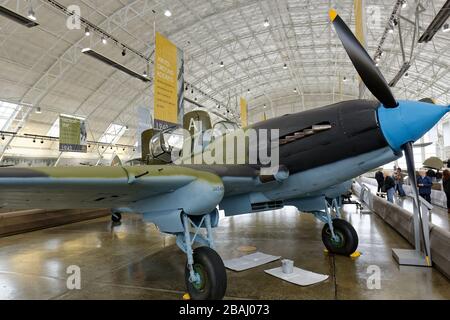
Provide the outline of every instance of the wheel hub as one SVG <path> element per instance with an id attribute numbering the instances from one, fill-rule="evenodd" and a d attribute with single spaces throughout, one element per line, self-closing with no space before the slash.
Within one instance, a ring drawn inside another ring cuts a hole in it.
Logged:
<path id="1" fill-rule="evenodd" d="M 334 247 L 339 248 L 343 247 L 345 245 L 345 241 L 344 237 L 341 232 L 337 231 L 339 230 L 334 230 L 334 232 L 335 236 L 333 237 L 330 233 L 330 238 L 331 242 Z"/>
<path id="2" fill-rule="evenodd" d="M 194 267 L 195 277 L 194 281 L 192 281 L 194 288 L 200 291 L 203 291 L 205 287 L 206 281 L 206 274 L 204 269 L 202 265 L 196 264 L 194 264 L 193 269 Z"/>

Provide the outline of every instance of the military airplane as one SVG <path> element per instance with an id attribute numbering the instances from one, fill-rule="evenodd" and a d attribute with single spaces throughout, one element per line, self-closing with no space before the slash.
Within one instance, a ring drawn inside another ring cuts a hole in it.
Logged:
<path id="1" fill-rule="evenodd" d="M 415 101 L 397 101 L 379 70 L 347 26 L 335 11 L 330 10 L 330 18 L 341 41 L 360 77 L 378 101 L 360 100 L 346 101 L 315 109 L 271 119 L 249 126 L 255 129 L 279 129 L 279 162 L 283 169 L 270 178 L 261 174 L 261 166 L 241 164 L 221 165 L 176 165 L 163 162 L 140 166 L 25 168 L 0 168 L 0 208 L 101 208 L 110 207 L 119 221 L 122 213 L 133 212 L 141 213 L 144 220 L 154 223 L 161 232 L 175 235 L 177 244 L 187 257 L 185 276 L 187 291 L 193 299 L 222 299 L 226 293 L 227 277 L 223 261 L 214 249 L 212 231 L 219 223 L 218 208 L 224 210 L 226 216 L 276 209 L 289 205 L 297 207 L 299 211 L 312 213 L 324 223 L 322 238 L 325 246 L 332 253 L 350 256 L 358 247 L 358 235 L 351 225 L 340 217 L 338 198 L 351 187 L 351 179 L 401 157 L 403 151 L 406 157 L 410 176 L 415 177 L 412 147 L 414 142 L 427 132 L 449 111 L 450 107 Z M 413 187 L 416 203 L 418 199 L 417 189 Z M 201 229 L 206 229 L 205 236 L 200 233 Z"/>

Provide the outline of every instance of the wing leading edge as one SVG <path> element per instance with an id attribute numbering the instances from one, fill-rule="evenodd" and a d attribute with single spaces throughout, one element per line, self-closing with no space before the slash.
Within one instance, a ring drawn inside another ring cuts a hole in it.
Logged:
<path id="1" fill-rule="evenodd" d="M 0 168 L 0 208 L 18 208 L 22 209 L 31 208 L 54 209 L 81 208 L 108 208 L 126 206 L 131 203 L 165 193 L 172 192 L 198 179 L 206 180 L 211 179 L 211 175 L 201 171 L 183 167 L 149 165 L 151 166 L 123 167 L 66 167 L 44 168 Z"/>

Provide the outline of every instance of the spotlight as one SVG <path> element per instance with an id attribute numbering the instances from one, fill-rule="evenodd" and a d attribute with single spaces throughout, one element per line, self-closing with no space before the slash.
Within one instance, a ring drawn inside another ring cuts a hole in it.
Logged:
<path id="1" fill-rule="evenodd" d="M 283 67 L 283 69 L 287 69 L 287 64 L 285 63 Z"/>
<path id="2" fill-rule="evenodd" d="M 347 79 L 344 75 L 343 80 L 345 83 L 347 80 Z"/>
<path id="3" fill-rule="evenodd" d="M 265 110 L 267 106 L 266 105 L 265 103 L 263 107 Z"/>
<path id="4" fill-rule="evenodd" d="M 36 141 L 36 139 L 33 139 L 33 143 L 37 142 Z"/>
<path id="5" fill-rule="evenodd" d="M 27 17 L 31 20 L 34 21 L 36 21 L 36 16 L 34 11 L 30 3 L 30 8 L 29 8 Z"/>
<path id="6" fill-rule="evenodd" d="M 137 151 L 135 150 L 137 149 L 133 148 L 133 152 Z"/>
<path id="7" fill-rule="evenodd" d="M 122 56 L 126 56 L 127 52 L 126 53 L 126 48 L 123 48 L 122 52 Z"/>
<path id="8" fill-rule="evenodd" d="M 41 144 L 44 144 L 44 140 L 41 140 Z"/>
<path id="9" fill-rule="evenodd" d="M 449 23 L 447 23 L 443 25 L 443 32 L 445 32 L 445 33 L 450 31 L 450 28 Z"/>
<path id="10" fill-rule="evenodd" d="M 89 143 L 88 148 L 91 148 L 91 145 Z"/>
<path id="11" fill-rule="evenodd" d="M 85 30 L 85 36 L 90 36 L 90 31 L 88 27 L 86 27 Z"/>
<path id="12" fill-rule="evenodd" d="M 297 93 L 297 89 L 295 87 L 293 91 L 295 93 Z"/>
<path id="13" fill-rule="evenodd" d="M 191 89 L 191 94 L 194 94 L 194 89 Z"/>
<path id="14" fill-rule="evenodd" d="M 113 148 L 111 145 L 110 149 L 112 150 Z"/>
<path id="15" fill-rule="evenodd" d="M 197 101 L 197 97 L 195 97 L 194 101 Z"/>
<path id="16" fill-rule="evenodd" d="M 188 85 L 186 85 L 185 90 L 188 91 L 189 87 L 188 89 Z"/>
<path id="17" fill-rule="evenodd" d="M 144 78 L 145 77 L 147 77 L 147 72 L 145 70 L 143 73 Z"/>
<path id="18" fill-rule="evenodd" d="M 409 73 L 405 73 L 404 76 L 404 78 L 408 78 L 409 77 Z"/>
<path id="19" fill-rule="evenodd" d="M 266 28 L 270 26 L 269 20 L 267 19 L 265 20 L 263 25 L 265 26 L 263 27 L 267 27 Z"/>
<path id="20" fill-rule="evenodd" d="M 223 69 L 224 65 L 223 60 L 222 62 L 221 60 L 220 67 L 222 67 Z"/>
<path id="21" fill-rule="evenodd" d="M 394 33 L 394 25 L 390 23 L 390 25 L 389 23 L 388 33 L 392 33 L 390 34 Z"/>
<path id="22" fill-rule="evenodd" d="M 107 43 L 107 39 L 104 37 L 103 36 L 101 40 L 104 45 L 108 44 Z"/>
<path id="23" fill-rule="evenodd" d="M 164 15 L 167 17 L 171 17 L 172 15 L 171 11 L 169 10 L 165 10 Z"/>
<path id="24" fill-rule="evenodd" d="M 42 112 L 40 107 L 37 107 L 35 111 L 36 114 L 41 114 Z"/>
<path id="25" fill-rule="evenodd" d="M 103 144 L 101 148 L 104 149 L 104 148 Z"/>
<path id="26" fill-rule="evenodd" d="M 3 134 L 1 138 L 3 140 L 5 140 L 5 136 Z"/>
<path id="27" fill-rule="evenodd" d="M 250 89 L 248 89 L 248 93 L 250 93 Z"/>

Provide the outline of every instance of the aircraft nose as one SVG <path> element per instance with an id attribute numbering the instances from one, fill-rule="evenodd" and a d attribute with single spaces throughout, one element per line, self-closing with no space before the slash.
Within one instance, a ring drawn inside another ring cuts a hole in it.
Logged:
<path id="1" fill-rule="evenodd" d="M 410 142 L 414 142 L 421 138 L 424 134 L 434 127 L 445 114 L 450 111 L 450 107 L 441 106 L 423 102 L 409 101 L 399 101 L 398 107 L 394 108 L 388 108 L 381 106 L 378 110 L 378 116 L 381 129 L 390 147 L 395 151 L 400 151 L 402 146 L 406 143 Z"/>

